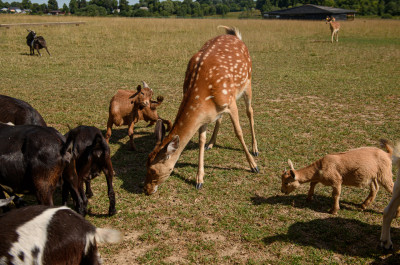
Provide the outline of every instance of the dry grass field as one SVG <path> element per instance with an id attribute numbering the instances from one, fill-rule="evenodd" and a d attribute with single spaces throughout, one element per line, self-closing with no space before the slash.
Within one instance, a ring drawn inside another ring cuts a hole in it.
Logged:
<path id="1" fill-rule="evenodd" d="M 166 97 L 157 113 L 173 122 L 180 103 L 186 65 L 192 55 L 209 39 L 224 32 L 217 25 L 235 26 L 239 28 L 253 60 L 253 105 L 255 113 L 255 127 L 261 155 L 256 159 L 261 172 L 257 175 L 251 172 L 228 117 L 224 118 L 216 147 L 205 153 L 205 184 L 201 191 L 195 189 L 198 156 L 197 133 L 183 152 L 172 174 L 155 195 L 145 196 L 141 187 L 146 173 L 145 162 L 155 143 L 153 128 L 147 128 L 145 122 L 137 123 L 135 139 L 139 152 L 130 152 L 126 127 L 114 128 L 110 143 L 116 176 L 114 182 L 118 213 L 112 217 L 107 217 L 108 203 L 105 178 L 101 176 L 93 181 L 94 197 L 89 201 L 90 213 L 86 218 L 99 227 L 115 227 L 124 233 L 124 242 L 99 248 L 106 264 L 381 264 L 399 262 L 400 248 L 399 220 L 392 222 L 393 251 L 384 253 L 378 247 L 383 211 L 391 196 L 382 188 L 371 207 L 363 212 L 359 206 L 368 194 L 368 189 L 343 187 L 341 199 L 341 209 L 336 217 L 327 213 L 332 204 L 331 187 L 316 186 L 316 200 L 310 203 L 305 202 L 308 185 L 304 185 L 290 195 L 280 194 L 280 176 L 289 157 L 296 167 L 302 167 L 329 153 L 365 146 L 377 146 L 380 138 L 400 140 L 400 21 L 357 19 L 351 22 L 342 22 L 338 43 L 331 44 L 329 26 L 322 21 L 220 20 L 102 18 L 0 15 L 0 24 L 12 23 L 68 21 L 86 21 L 85 26 L 37 26 L 30 28 L 46 38 L 52 56 L 30 56 L 25 40 L 27 33 L 25 27 L 0 28 L 0 93 L 27 101 L 41 113 L 48 124 L 63 133 L 81 124 L 95 126 L 105 131 L 110 99 L 118 89 L 134 89 L 144 79 L 157 95 Z M 250 129 L 243 102 L 239 100 L 240 118 L 247 145 L 251 144 Z M 213 129 L 211 124 L 208 128 L 208 139 Z"/>

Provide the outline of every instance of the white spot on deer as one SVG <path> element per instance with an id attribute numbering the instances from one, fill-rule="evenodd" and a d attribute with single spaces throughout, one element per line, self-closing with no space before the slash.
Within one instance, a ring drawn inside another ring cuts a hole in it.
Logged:
<path id="1" fill-rule="evenodd" d="M 196 59 L 196 62 L 199 61 L 200 57 L 199 55 Z"/>
<path id="2" fill-rule="evenodd" d="M 210 99 L 215 97 L 213 96 L 209 96 L 205 98 L 205 102 L 206 101 Z"/>
<path id="3" fill-rule="evenodd" d="M 211 88 L 213 87 L 211 83 L 208 87 L 209 89 L 213 89 Z"/>
<path id="4" fill-rule="evenodd" d="M 225 89 L 227 86 L 227 85 L 224 81 L 223 86 Z"/>
<path id="5" fill-rule="evenodd" d="M 199 99 L 199 95 L 198 94 L 195 98 L 195 99 Z"/>
<path id="6" fill-rule="evenodd" d="M 225 89 L 223 89 L 222 92 L 224 95 L 228 94 L 227 90 Z"/>

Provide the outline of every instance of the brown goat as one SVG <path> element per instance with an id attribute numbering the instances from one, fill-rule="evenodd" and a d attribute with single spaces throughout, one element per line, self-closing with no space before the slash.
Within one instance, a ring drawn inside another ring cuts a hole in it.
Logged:
<path id="1" fill-rule="evenodd" d="M 46 50 L 50 57 L 51 55 L 49 51 L 48 52 L 47 45 L 45 39 L 41 36 L 37 36 L 35 32 L 35 31 L 30 30 L 26 29 L 29 33 L 26 38 L 27 40 L 27 44 L 30 48 L 30 55 L 34 55 L 34 50 L 36 49 L 40 57 L 41 55 L 42 54 L 38 51 L 43 48 L 46 49 Z"/>
<path id="2" fill-rule="evenodd" d="M 313 200 L 314 190 L 316 184 L 320 183 L 333 188 L 332 196 L 334 197 L 334 203 L 329 212 L 336 215 L 340 208 L 339 201 L 342 185 L 359 187 L 370 186 L 370 193 L 361 206 L 364 210 L 373 202 L 379 189 L 378 183 L 382 185 L 390 194 L 393 190 L 392 165 L 391 157 L 393 149 L 386 140 L 381 140 L 381 145 L 385 148 L 387 152 L 374 147 L 366 147 L 355 149 L 340 153 L 329 154 L 306 167 L 295 170 L 292 163 L 289 159 L 288 163 L 291 169 L 288 171 L 284 171 L 281 177 L 282 182 L 281 193 L 289 194 L 303 183 L 310 182 L 310 188 L 308 192 L 307 201 Z"/>
<path id="3" fill-rule="evenodd" d="M 158 96 L 156 101 L 151 100 L 153 93 L 152 89 L 143 81 L 143 89 L 139 84 L 137 91 L 131 90 L 119 90 L 113 97 L 110 102 L 109 111 L 109 116 L 107 124 L 107 130 L 105 138 L 108 143 L 111 136 L 111 131 L 114 124 L 117 126 L 128 125 L 128 134 L 130 138 L 130 145 L 132 150 L 137 150 L 133 140 L 134 125 L 141 120 L 151 123 L 147 126 L 152 126 L 158 119 L 162 119 L 158 116 L 156 109 L 163 101 L 163 96 Z M 163 123 L 167 124 L 167 131 L 169 131 L 172 125 L 170 121 L 162 118 Z"/>

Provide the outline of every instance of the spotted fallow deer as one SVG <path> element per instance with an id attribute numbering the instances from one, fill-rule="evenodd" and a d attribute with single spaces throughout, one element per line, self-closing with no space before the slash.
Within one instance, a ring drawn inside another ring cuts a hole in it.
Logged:
<path id="1" fill-rule="evenodd" d="M 229 113 L 235 133 L 242 145 L 252 172 L 259 172 L 257 165 L 245 144 L 242 131 L 239 122 L 238 110 L 236 101 L 242 94 L 245 100 L 247 115 L 250 121 L 252 137 L 252 151 L 254 156 L 258 155 L 257 143 L 255 138 L 253 112 L 251 105 L 252 93 L 251 87 L 252 65 L 248 50 L 242 39 L 238 29 L 221 26 L 226 29 L 226 34 L 214 38 L 206 42 L 202 48 L 189 61 L 186 72 L 183 90 L 183 97 L 175 121 L 169 134 L 165 137 L 161 130 L 163 126 L 159 120 L 156 126 L 157 144 L 148 158 L 147 165 L 147 172 L 145 182 L 145 192 L 149 195 L 155 193 L 159 185 L 164 182 L 171 173 L 181 153 L 196 131 L 199 130 L 199 161 L 196 182 L 196 188 L 201 189 L 203 185 L 204 167 L 204 155 L 207 124 L 218 120 L 213 136 L 216 136 L 222 113 Z"/>
<path id="2" fill-rule="evenodd" d="M 334 35 L 336 39 L 336 42 L 338 42 L 338 33 L 340 29 L 340 25 L 339 22 L 336 22 L 334 17 L 329 17 L 329 15 L 326 19 L 326 24 L 330 23 L 331 37 L 331 43 L 333 43 Z"/>

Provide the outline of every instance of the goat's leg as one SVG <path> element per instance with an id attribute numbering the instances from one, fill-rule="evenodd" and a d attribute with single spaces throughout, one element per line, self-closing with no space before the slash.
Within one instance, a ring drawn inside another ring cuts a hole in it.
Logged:
<path id="1" fill-rule="evenodd" d="M 128 133 L 130 140 L 130 146 L 133 151 L 136 151 L 137 149 L 134 142 L 134 136 L 133 138 L 134 130 L 134 125 L 135 123 L 133 121 L 129 124 Z"/>
<path id="2" fill-rule="evenodd" d="M 114 124 L 111 114 L 110 113 L 107 123 L 107 130 L 105 135 L 105 139 L 108 144 L 109 142 L 109 140 L 111 136 L 112 132 L 112 128 Z"/>
<path id="3" fill-rule="evenodd" d="M 216 142 L 217 137 L 218 133 L 222 120 L 222 116 L 220 116 L 217 120 L 215 124 L 214 130 L 211 138 L 206 147 L 206 150 L 212 149 Z"/>
<path id="4" fill-rule="evenodd" d="M 233 101 L 229 107 L 229 113 L 234 129 L 235 133 L 237 137 L 241 143 L 252 172 L 257 173 L 259 173 L 259 170 L 255 161 L 253 157 L 248 150 L 243 137 L 243 133 L 239 122 L 238 107 L 237 109 L 236 101 Z"/>
<path id="5" fill-rule="evenodd" d="M 308 194 L 306 200 L 308 201 L 312 201 L 313 199 L 314 192 L 315 186 L 319 183 L 317 182 L 311 182 L 310 184 L 310 188 L 308 192 Z"/>
<path id="6" fill-rule="evenodd" d="M 110 216 L 115 214 L 116 212 L 115 203 L 115 193 L 113 189 L 113 183 L 112 183 L 114 172 L 113 167 L 112 169 L 111 159 L 106 159 L 106 169 L 102 171 L 105 174 L 106 178 L 108 191 L 109 203 L 109 214 Z"/>
<path id="7" fill-rule="evenodd" d="M 93 193 L 91 187 L 91 182 L 92 181 L 89 180 L 85 181 L 86 190 L 85 193 L 87 197 L 88 198 L 89 198 L 93 197 Z"/>
<path id="8" fill-rule="evenodd" d="M 69 190 L 74 201 L 75 206 L 75 210 L 80 214 L 84 216 L 86 213 L 86 209 L 84 206 L 83 198 L 81 196 L 79 190 L 79 185 L 78 176 L 76 172 L 75 165 L 75 160 L 72 160 L 71 163 L 66 166 L 62 175 L 64 181 L 63 186 L 63 204 L 66 204 L 68 193 Z M 67 197 L 64 197 L 66 193 Z"/>
<path id="9" fill-rule="evenodd" d="M 45 47 L 46 50 L 49 55 L 50 56 L 51 56 L 50 52 L 49 52 L 47 47 Z"/>
<path id="10" fill-rule="evenodd" d="M 257 156 L 259 155 L 256 138 L 255 136 L 254 121 L 253 113 L 253 109 L 251 105 L 252 96 L 251 81 L 249 81 L 245 92 L 243 95 L 246 107 L 246 113 L 250 123 L 252 139 L 252 152 L 253 156 Z"/>
<path id="11" fill-rule="evenodd" d="M 204 179 L 203 181 L 204 173 L 204 152 L 206 140 L 207 127 L 207 123 L 199 128 L 199 157 L 198 170 L 196 178 L 196 187 L 197 189 L 201 189 L 203 187 Z"/>
<path id="12" fill-rule="evenodd" d="M 392 243 L 390 235 L 390 228 L 392 220 L 397 216 L 398 209 L 400 205 L 400 182 L 399 178 L 398 178 L 395 183 L 393 194 L 391 200 L 388 205 L 384 210 L 383 217 L 383 221 L 381 235 L 380 239 L 381 243 L 381 247 L 385 248 L 386 249 L 391 249 L 392 247 Z"/>
<path id="13" fill-rule="evenodd" d="M 336 215 L 339 209 L 340 209 L 339 202 L 341 191 L 341 185 L 336 185 L 338 186 L 333 186 L 332 197 L 333 195 L 334 202 L 332 207 L 329 211 L 330 214 Z"/>
<path id="14" fill-rule="evenodd" d="M 39 48 L 36 49 L 40 57 L 42 56 L 39 50 Z"/>
<path id="15" fill-rule="evenodd" d="M 379 189 L 379 187 L 377 179 L 373 179 L 371 182 L 370 187 L 370 192 L 368 196 L 362 204 L 361 207 L 364 210 L 373 202 Z"/>

